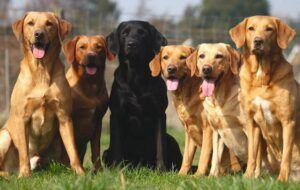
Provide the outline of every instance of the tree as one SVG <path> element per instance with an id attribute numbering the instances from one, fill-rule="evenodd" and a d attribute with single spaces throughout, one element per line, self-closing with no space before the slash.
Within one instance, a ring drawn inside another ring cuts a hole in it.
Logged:
<path id="1" fill-rule="evenodd" d="M 269 5 L 267 0 L 249 0 L 245 1 L 239 0 L 204 0 L 196 6 L 188 6 L 186 9 L 180 22 L 180 25 L 184 32 L 188 33 L 190 37 L 192 37 L 196 43 L 205 42 L 210 42 L 229 41 L 228 30 L 232 27 L 238 23 L 245 17 L 256 15 L 269 15 Z"/>
<path id="2" fill-rule="evenodd" d="M 4 19 L 3 20 L 7 18 L 7 12 L 10 1 L 11 0 L 1 0 L 0 3 L 0 19 Z"/>

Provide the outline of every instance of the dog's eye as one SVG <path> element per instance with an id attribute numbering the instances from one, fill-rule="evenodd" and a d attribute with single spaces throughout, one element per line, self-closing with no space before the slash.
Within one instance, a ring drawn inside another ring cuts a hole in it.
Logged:
<path id="1" fill-rule="evenodd" d="M 273 31 L 273 28 L 272 27 L 268 27 L 267 26 L 266 31 L 270 31 L 268 32 Z"/>
<path id="2" fill-rule="evenodd" d="M 248 30 L 253 31 L 254 30 L 254 26 L 253 28 L 252 26 L 248 28 Z"/>
<path id="3" fill-rule="evenodd" d="M 122 36 L 124 36 L 124 37 L 128 35 L 129 34 L 129 30 L 125 30 L 122 32 Z"/>
<path id="4" fill-rule="evenodd" d="M 50 27 L 53 26 L 53 23 L 49 21 L 47 21 L 46 24 L 46 26 Z"/>
<path id="5" fill-rule="evenodd" d="M 87 47 L 84 45 L 82 45 L 78 47 L 82 50 L 83 50 Z"/>
<path id="6" fill-rule="evenodd" d="M 102 49 L 102 46 L 100 44 L 96 44 L 96 49 Z"/>
<path id="7" fill-rule="evenodd" d="M 205 53 L 204 55 L 203 53 L 199 55 L 199 58 L 204 59 L 205 57 Z"/>
<path id="8" fill-rule="evenodd" d="M 34 22 L 33 21 L 29 21 L 27 24 L 30 26 L 34 26 Z"/>
<path id="9" fill-rule="evenodd" d="M 139 30 L 137 31 L 139 35 L 145 35 L 145 31 L 141 30 Z"/>
<path id="10" fill-rule="evenodd" d="M 179 59 L 181 60 L 185 60 L 187 57 L 183 55 L 181 55 Z"/>
<path id="11" fill-rule="evenodd" d="M 222 59 L 223 57 L 223 55 L 222 54 L 218 54 L 214 57 L 217 59 Z"/>
<path id="12" fill-rule="evenodd" d="M 167 55 L 166 55 L 162 57 L 164 58 L 162 59 L 166 60 L 170 57 Z"/>

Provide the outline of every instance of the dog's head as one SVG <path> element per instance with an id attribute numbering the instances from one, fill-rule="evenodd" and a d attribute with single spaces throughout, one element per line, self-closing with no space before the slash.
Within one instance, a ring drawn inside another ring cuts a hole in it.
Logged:
<path id="1" fill-rule="evenodd" d="M 160 51 L 150 63 L 149 65 L 152 73 L 152 76 L 158 76 L 161 72 L 166 81 L 168 90 L 171 91 L 176 91 L 181 80 L 190 74 L 189 70 L 186 64 L 186 60 L 188 56 L 192 53 L 194 49 L 193 48 L 189 46 L 179 45 L 172 45 L 174 46 L 169 46 L 161 47 Z"/>
<path id="2" fill-rule="evenodd" d="M 129 59 L 138 60 L 145 57 L 149 58 L 159 51 L 161 46 L 167 45 L 167 41 L 157 29 L 153 26 L 147 22 L 141 21 L 129 21 L 127 22 L 123 22 L 110 34 L 106 38 L 108 45 L 109 50 L 116 55 L 118 54 L 123 56 Z"/>
<path id="3" fill-rule="evenodd" d="M 64 44 L 64 52 L 68 63 L 71 63 L 72 67 L 76 69 L 79 75 L 83 75 L 85 74 L 89 76 L 95 75 L 97 72 L 102 74 L 105 68 L 105 64 L 106 58 L 113 61 L 114 57 L 109 51 L 106 44 L 105 37 L 100 35 L 95 36 L 76 36 L 68 42 Z"/>
<path id="4" fill-rule="evenodd" d="M 222 80 L 225 75 L 232 74 L 237 75 L 240 65 L 241 58 L 239 53 L 229 45 L 221 43 L 215 44 L 203 44 L 199 45 L 197 49 L 187 58 L 187 64 L 191 70 L 191 75 L 196 75 L 203 78 L 202 89 L 202 93 L 205 97 L 213 95 L 214 90 L 216 85 Z"/>
<path id="5" fill-rule="evenodd" d="M 249 52 L 259 56 L 268 55 L 277 49 L 285 49 L 290 41 L 293 39 L 296 33 L 295 31 L 276 17 L 266 16 L 254 16 L 243 19 L 243 21 L 231 29 L 229 32 L 232 39 L 235 43 L 238 49 L 239 48 L 245 45 Z"/>
<path id="6" fill-rule="evenodd" d="M 24 15 L 22 19 L 16 21 L 12 26 L 13 31 L 17 39 L 22 42 L 23 49 L 25 50 L 25 53 L 31 53 L 35 59 L 42 59 L 47 56 L 50 49 L 60 49 L 60 43 L 71 30 L 71 24 L 66 21 L 59 18 L 54 13 L 48 12 L 29 12 Z"/>

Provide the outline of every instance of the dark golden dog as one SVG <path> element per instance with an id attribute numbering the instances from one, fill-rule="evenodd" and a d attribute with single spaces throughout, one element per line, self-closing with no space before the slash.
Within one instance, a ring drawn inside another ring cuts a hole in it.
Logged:
<path id="1" fill-rule="evenodd" d="M 72 117 L 74 124 L 74 132 L 76 145 L 81 163 L 82 164 L 86 151 L 87 143 L 90 142 L 91 144 L 92 161 L 94 165 L 94 169 L 97 170 L 101 168 L 100 153 L 100 142 L 102 123 L 102 118 L 106 112 L 108 107 L 108 95 L 104 76 L 106 57 L 110 60 L 114 59 L 114 56 L 108 51 L 105 39 L 105 37 L 99 35 L 97 36 L 77 36 L 75 37 L 64 45 L 64 52 L 68 61 L 71 66 L 66 75 L 68 81 L 71 87 L 73 104 Z M 64 159 L 65 161 L 68 155 L 64 155 Z"/>

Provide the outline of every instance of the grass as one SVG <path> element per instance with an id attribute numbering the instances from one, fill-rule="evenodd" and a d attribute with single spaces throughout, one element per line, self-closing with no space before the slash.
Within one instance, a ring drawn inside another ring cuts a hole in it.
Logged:
<path id="1" fill-rule="evenodd" d="M 87 170 L 87 174 L 84 176 L 77 176 L 69 169 L 63 166 L 53 163 L 50 167 L 45 170 L 37 171 L 32 172 L 32 176 L 29 178 L 18 179 L 16 174 L 8 178 L 0 178 L 0 189 L 23 189 L 27 190 L 36 189 L 41 189 L 45 190 L 50 189 L 79 189 L 77 190 L 84 189 L 122 189 L 133 190 L 138 189 L 165 190 L 207 189 L 238 190 L 243 189 L 252 190 L 261 189 L 265 190 L 272 189 L 280 190 L 285 189 L 300 189 L 300 183 L 291 182 L 289 183 L 281 183 L 275 180 L 276 178 L 266 175 L 258 179 L 247 180 L 243 178 L 242 174 L 230 175 L 217 178 L 206 177 L 198 178 L 191 176 L 182 177 L 177 175 L 175 172 L 162 173 L 144 168 L 136 169 L 132 170 L 127 168 L 117 169 L 110 169 L 104 168 L 103 171 L 93 175 L 88 169 L 91 168 L 91 164 L 88 158 L 86 157 L 84 165 Z M 174 129 L 168 131 L 179 141 L 181 147 L 183 147 L 184 137 L 184 132 Z M 107 131 L 104 130 L 102 137 L 102 150 L 107 148 L 109 141 L 109 137 Z"/>

